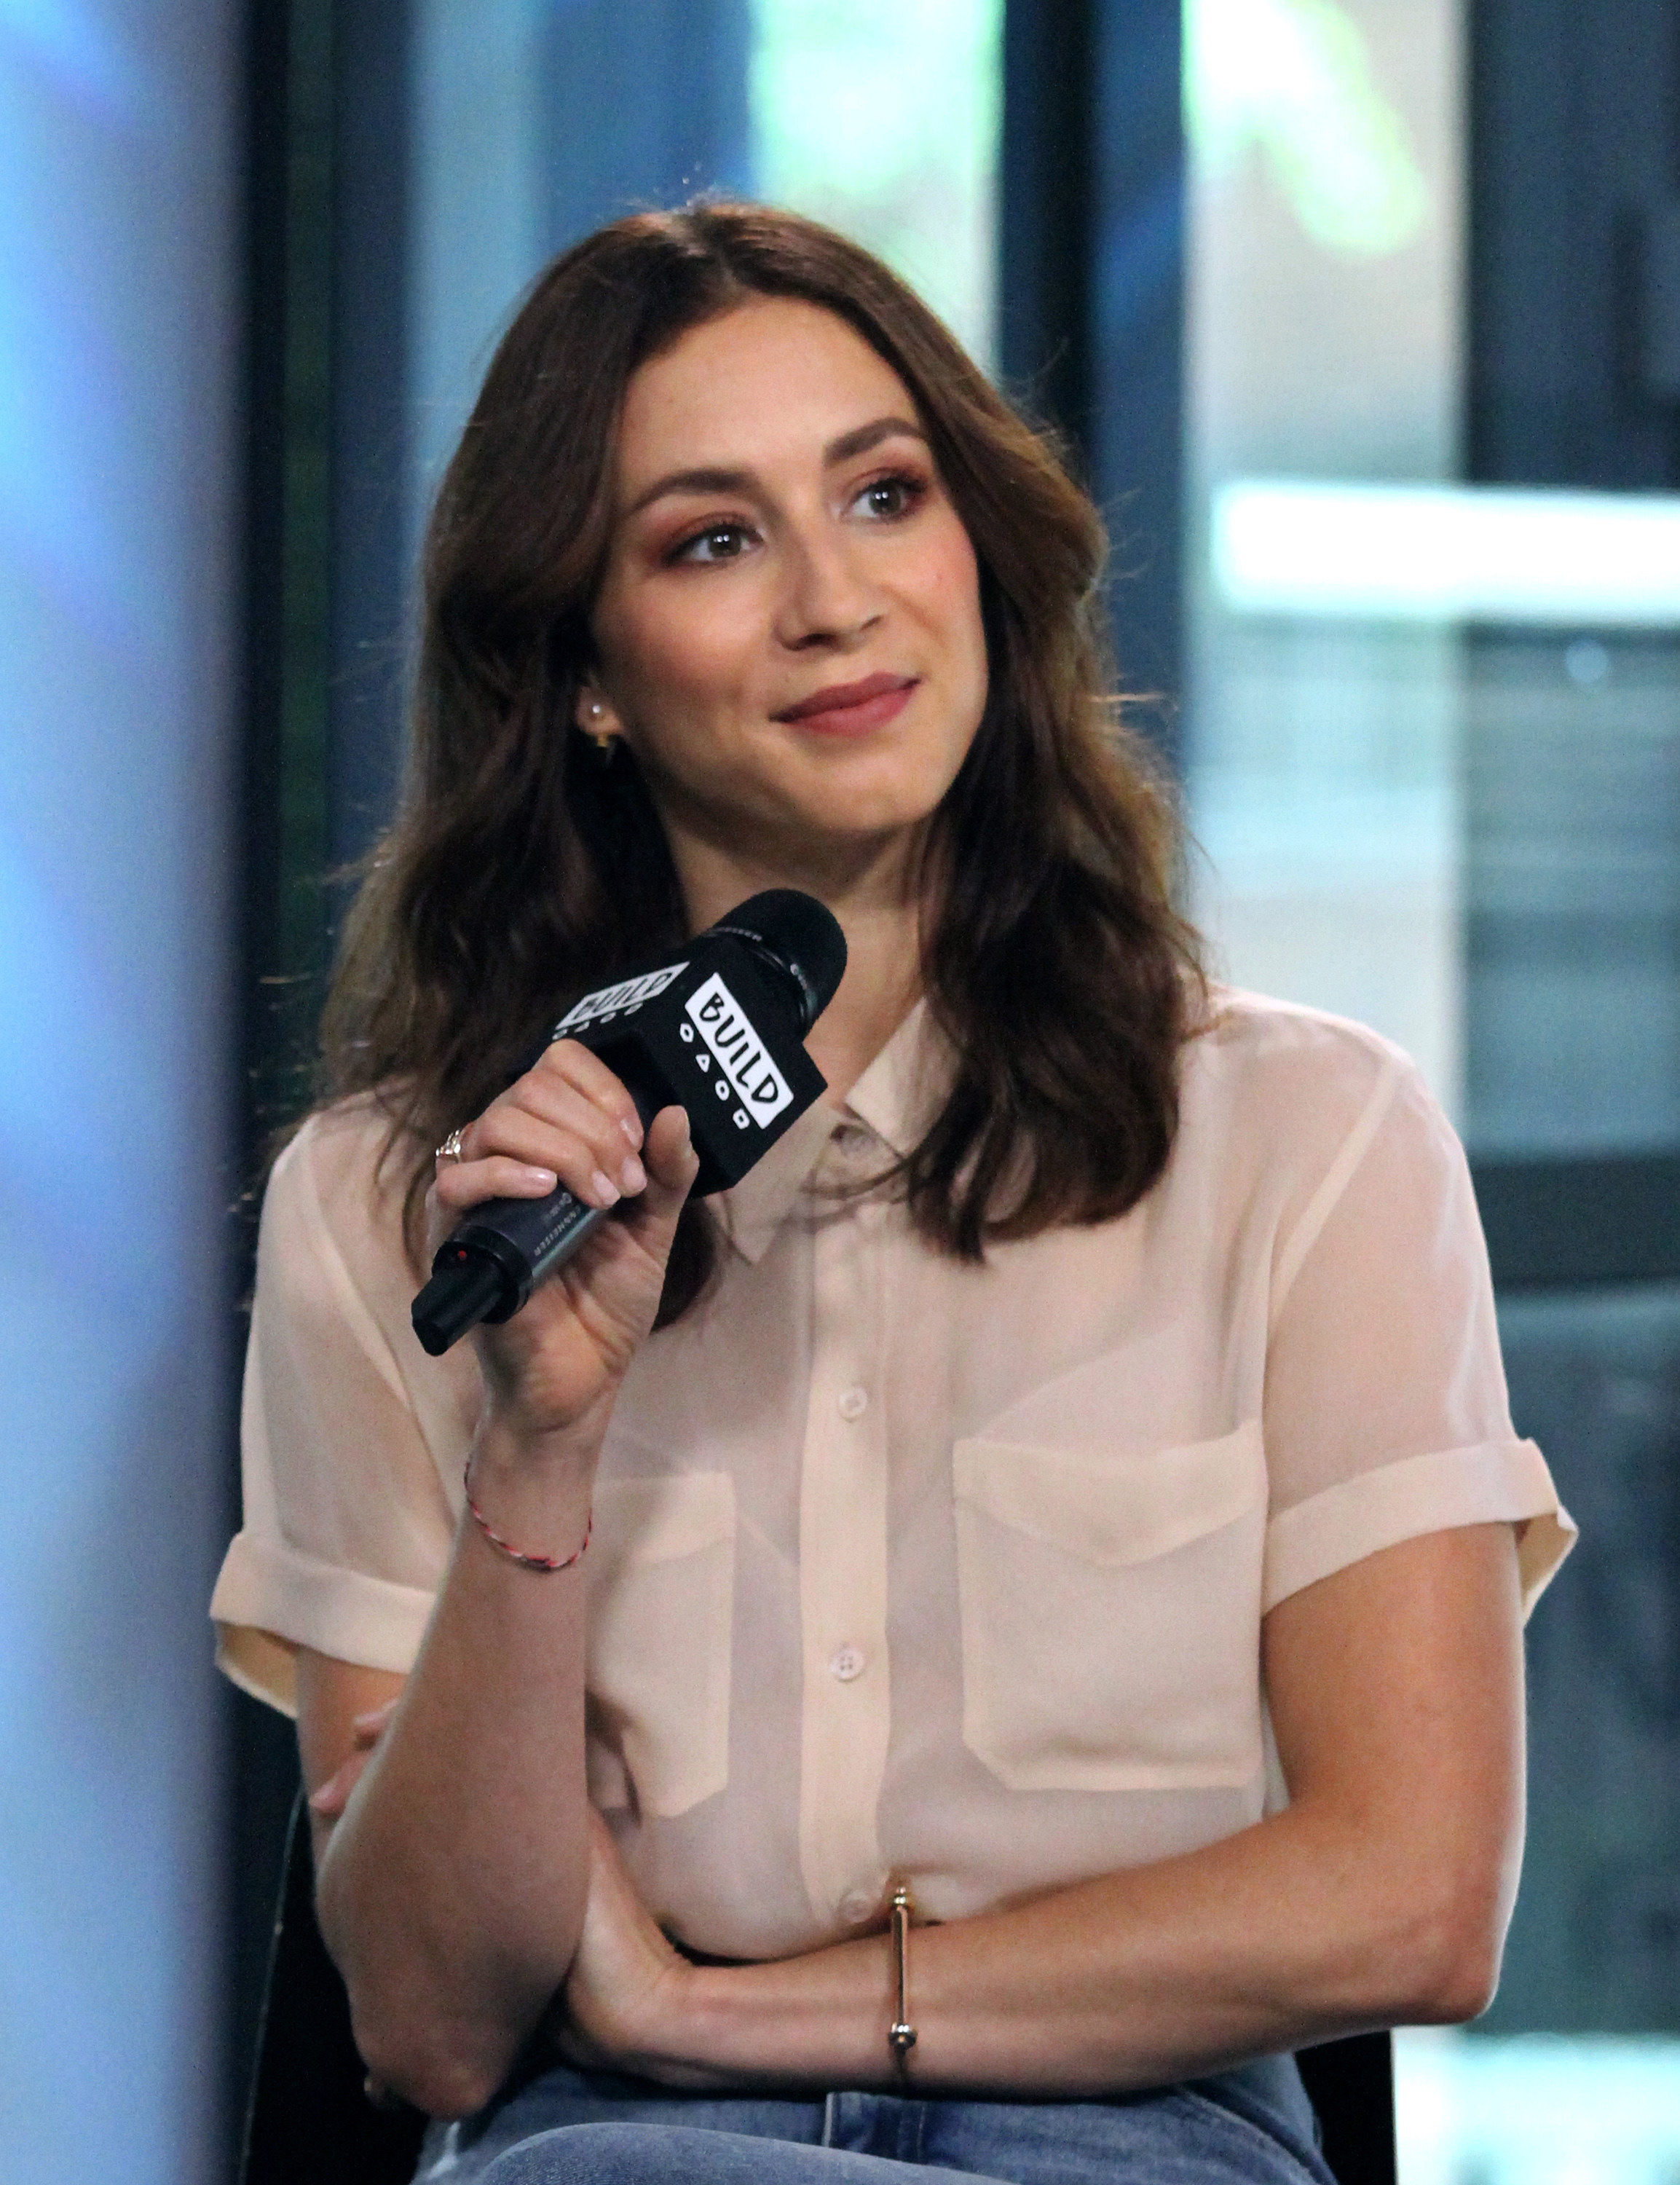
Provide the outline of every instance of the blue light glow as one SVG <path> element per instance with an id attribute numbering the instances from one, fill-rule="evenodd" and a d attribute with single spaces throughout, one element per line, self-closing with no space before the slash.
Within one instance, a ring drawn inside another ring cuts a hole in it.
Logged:
<path id="1" fill-rule="evenodd" d="M 215 1690 L 204 1609 L 225 1512 L 227 1336 L 221 1271 L 228 1176 L 227 644 L 230 627 L 231 94 L 234 11 L 226 2 L 0 0 L 0 1383 L 6 1393 L 0 1573 L 0 2097 L 8 2175 L 94 2185 L 184 2185 L 218 2175 L 220 1841 Z"/>

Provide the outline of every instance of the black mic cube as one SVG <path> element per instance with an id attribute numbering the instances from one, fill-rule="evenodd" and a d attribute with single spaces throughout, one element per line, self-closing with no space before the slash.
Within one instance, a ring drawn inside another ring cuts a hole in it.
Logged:
<path id="1" fill-rule="evenodd" d="M 726 933 L 702 933 L 684 960 L 630 976 L 582 997 L 555 1024 L 550 1039 L 574 1038 L 596 1053 L 623 1081 L 646 1119 L 665 1104 L 678 1104 L 686 1109 L 700 1166 L 692 1196 L 702 1196 L 734 1185 L 825 1088 L 826 1081 L 804 1050 L 793 1006 L 773 986 L 746 946 Z"/>

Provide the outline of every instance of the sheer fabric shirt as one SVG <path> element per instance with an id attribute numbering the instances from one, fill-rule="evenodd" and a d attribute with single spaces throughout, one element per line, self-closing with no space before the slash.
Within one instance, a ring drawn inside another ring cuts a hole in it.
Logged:
<path id="1" fill-rule="evenodd" d="M 1213 1027 L 1185 1049 L 1180 1134 L 1161 1182 L 1125 1217 L 995 1248 L 984 1268 L 957 1263 L 918 1240 L 890 1188 L 859 1189 L 917 1140 L 945 1080 L 944 1049 L 918 1008 L 839 1108 L 812 1109 L 719 1205 L 728 1237 L 712 1294 L 638 1355 L 606 1434 L 587 1558 L 589 1779 L 647 1904 L 693 1948 L 735 1958 L 809 1949 L 878 1916 L 891 1880 L 907 1878 L 924 1915 L 947 1920 L 1073 1880 L 1192 1849 L 1252 1823 L 1285 1795 L 1269 1757 L 1259 1630 L 1278 1601 L 1390 1545 L 1438 1528 L 1492 1520 L 1513 1523 L 1531 1604 L 1573 1536 L 1539 1451 L 1511 1428 L 1485 1251 L 1461 1150 L 1411 1065 L 1375 1034 L 1313 1012 L 1225 992 Z M 399 1673 L 412 1664 L 448 1558 L 481 1389 L 471 1344 L 433 1361 L 412 1336 L 398 1160 L 378 1170 L 385 1119 L 364 1101 L 313 1118 L 276 1165 L 265 1204 L 243 1408 L 244 1515 L 214 1597 L 222 1666 L 245 1687 L 289 1708 L 295 1646 Z"/>

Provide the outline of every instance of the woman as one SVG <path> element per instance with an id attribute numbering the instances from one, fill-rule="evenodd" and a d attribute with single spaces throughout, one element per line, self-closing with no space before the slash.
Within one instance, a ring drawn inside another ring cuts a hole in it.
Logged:
<path id="1" fill-rule="evenodd" d="M 1287 2050 L 1359 2027 L 1473 2015 L 1491 1994 L 1520 1857 L 1521 1614 L 1567 1545 L 1544 1462 L 1510 1428 L 1481 1240 L 1460 1154 L 1404 1057 L 1352 1025 L 1204 987 L 1169 897 L 1166 808 L 1105 708 L 1092 604 L 1101 537 L 1091 507 L 907 290 L 843 239 L 782 214 L 717 207 L 620 222 L 563 257 L 533 292 L 494 363 L 433 523 L 412 794 L 362 896 L 327 1024 L 335 1093 L 277 1165 L 265 1209 L 246 1408 L 247 1515 L 215 1598 L 226 1666 L 296 1714 L 317 1825 L 321 1915 L 374 2075 L 437 2116 L 421 2175 L 834 2177 L 872 2154 L 991 2177 L 1324 2177 Z M 818 894 L 845 927 L 849 969 L 807 1042 L 830 1090 L 714 1213 L 684 1206 L 695 1165 L 680 1109 L 642 1126 L 611 1073 L 570 1042 L 515 1072 L 561 1005 L 772 885 Z M 558 1181 L 621 1214 L 510 1323 L 433 1362 L 406 1326 L 427 1239 L 488 1195 L 546 1193 Z M 898 1886 L 915 1907 L 902 2011 L 885 1928 Z"/>

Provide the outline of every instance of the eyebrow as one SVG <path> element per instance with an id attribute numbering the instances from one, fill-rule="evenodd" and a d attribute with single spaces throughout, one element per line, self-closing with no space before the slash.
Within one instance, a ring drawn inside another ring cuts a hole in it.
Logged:
<path id="1" fill-rule="evenodd" d="M 667 473 L 643 491 L 626 511 L 627 516 L 634 516 L 658 499 L 674 494 L 741 493 L 751 490 L 756 482 L 754 472 L 742 468 L 697 467 Z M 856 458 L 886 439 L 909 437 L 929 445 L 926 433 L 910 419 L 888 415 L 852 429 L 828 444 L 822 453 L 824 468 Z"/>

